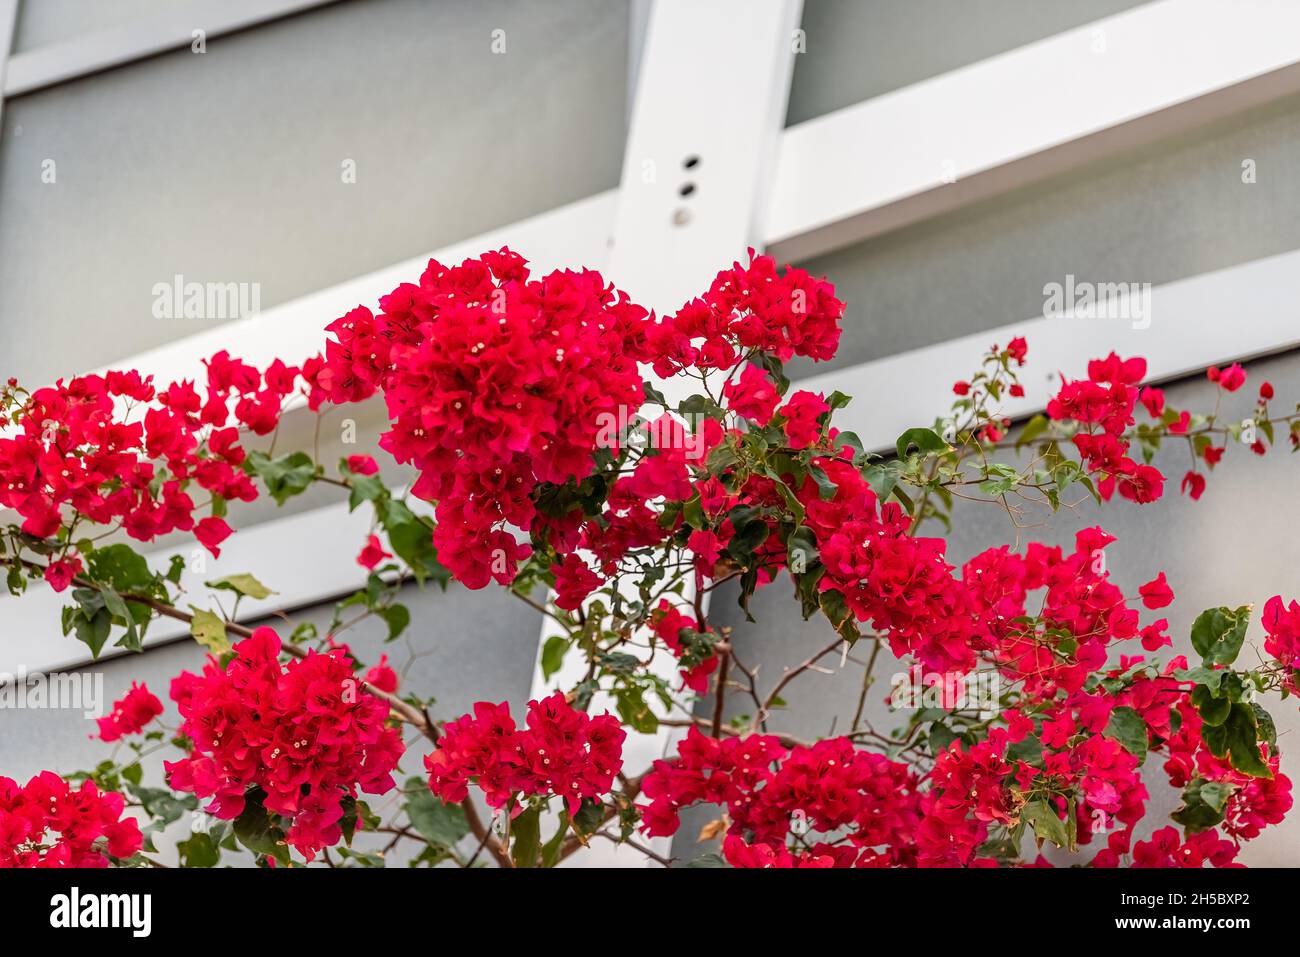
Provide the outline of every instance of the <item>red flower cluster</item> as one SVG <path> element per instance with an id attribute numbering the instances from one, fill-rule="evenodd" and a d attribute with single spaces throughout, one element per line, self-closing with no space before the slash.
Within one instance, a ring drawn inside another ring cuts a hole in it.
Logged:
<path id="1" fill-rule="evenodd" d="M 829 739 L 787 751 L 775 737 L 757 734 L 741 737 L 711 738 L 693 727 L 679 744 L 677 758 L 657 761 L 643 779 L 641 792 L 650 802 L 641 808 L 643 828 L 650 836 L 670 836 L 678 830 L 680 810 L 697 803 L 724 805 L 731 822 L 723 852 L 735 866 L 792 866 L 785 844 L 789 833 L 825 832 L 826 840 L 815 845 L 800 866 L 895 866 L 914 862 L 913 836 L 918 820 L 917 778 L 908 767 L 872 752 L 856 749 L 848 738 Z"/>
<path id="2" fill-rule="evenodd" d="M 14 418 L 21 431 L 13 438 L 0 438 L 0 506 L 12 507 L 24 518 L 23 531 L 45 539 L 54 535 L 63 521 L 63 506 L 102 526 L 120 522 L 128 536 L 144 542 L 177 530 L 192 531 L 215 555 L 230 529 L 220 517 L 194 520 L 195 502 L 185 489 L 191 482 L 219 499 L 252 501 L 258 493 L 243 469 L 238 427 L 229 424 L 232 404 L 235 421 L 260 435 L 270 433 L 278 422 L 283 400 L 293 390 L 298 371 L 275 361 L 264 373 L 222 352 L 207 361 L 208 379 L 205 396 L 190 381 L 175 383 L 160 393 L 136 372 L 114 372 L 77 378 L 35 391 Z M 47 574 L 55 588 L 65 587 L 80 563 L 52 568 Z M 133 422 L 131 412 L 139 406 L 145 412 Z"/>
<path id="3" fill-rule="evenodd" d="M 13 867 L 31 868 L 106 867 L 109 863 L 107 855 L 118 859 L 130 857 L 140 850 L 143 840 L 135 818 L 122 818 L 124 798 L 116 792 L 101 792 L 91 780 L 84 781 L 76 791 L 62 777 L 45 770 L 20 788 L 12 779 L 0 777 L 0 868 Z"/>
<path id="4" fill-rule="evenodd" d="M 805 524 L 814 532 L 826 570 L 818 588 L 840 592 L 851 613 L 888 635 L 895 655 L 911 654 L 930 669 L 942 672 L 969 672 L 981 651 L 995 651 L 1006 673 L 1035 687 L 1056 683 L 1070 691 L 1078 688 L 1089 672 L 1105 661 L 1107 642 L 1138 636 L 1138 614 L 1126 606 L 1121 591 L 1110 582 L 1099 555 L 1114 538 L 1098 528 L 1079 533 L 1074 554 L 1032 543 L 1022 557 L 1004 548 L 991 549 L 966 562 L 959 579 L 946 561 L 944 540 L 911 536 L 908 518 L 896 502 L 880 504 L 860 473 L 843 459 L 818 459 L 817 464 L 835 486 L 835 494 L 826 500 L 812 478 L 797 493 L 805 509 Z M 1040 636 L 1013 627 L 1012 620 L 1024 616 L 1027 593 L 1045 588 L 1042 618 L 1079 638 L 1076 650 L 1065 660 Z M 1161 579 L 1147 587 L 1152 600 L 1173 599 Z"/>
<path id="5" fill-rule="evenodd" d="M 1009 737 L 1004 729 L 993 729 L 986 740 L 967 749 L 957 740 L 938 756 L 935 765 L 927 777 L 930 787 L 921 800 L 922 819 L 915 833 L 919 865 L 934 867 L 961 866 L 988 866 L 990 861 L 977 858 L 976 852 L 986 839 L 990 823 L 1007 824 L 1013 820 L 1012 800 L 1007 781 L 1013 767 L 1004 759 Z"/>
<path id="6" fill-rule="evenodd" d="M 1236 841 L 1254 839 L 1267 825 L 1280 823 L 1293 805 L 1291 780 L 1279 771 L 1279 758 L 1262 755 L 1273 776 L 1266 778 L 1255 777 L 1235 770 L 1228 761 L 1211 753 L 1202 738 L 1202 719 L 1190 701 L 1179 701 L 1175 709 L 1180 719 L 1179 730 L 1170 737 L 1165 746 L 1168 757 L 1163 767 L 1171 784 L 1181 788 L 1196 778 L 1231 785 L 1232 792 L 1224 808 L 1223 830 Z"/>
<path id="7" fill-rule="evenodd" d="M 226 667 L 210 657 L 200 676 L 184 671 L 172 682 L 171 693 L 183 719 L 180 731 L 194 743 L 189 758 L 165 764 L 172 788 L 213 799 L 207 810 L 222 819 L 234 819 L 244 810 L 248 789 L 262 788 L 266 810 L 293 820 L 286 840 L 310 861 L 320 849 L 341 839 L 342 798 L 362 792 L 381 795 L 393 787 L 392 773 L 404 749 L 399 730 L 387 726 L 388 705 L 359 688 L 344 650 L 309 654 L 284 666 L 279 663 L 280 640 L 270 628 L 260 628 L 234 648 L 235 656 Z"/>
<path id="8" fill-rule="evenodd" d="M 528 797 L 555 794 L 562 799 L 571 815 L 577 812 L 585 798 L 598 800 L 609 791 L 622 764 L 621 747 L 626 735 L 617 718 L 607 714 L 593 717 L 570 706 L 561 692 L 529 703 L 526 729 L 518 730 L 506 704 L 476 703 L 473 716 L 467 714 L 445 726 L 436 750 L 425 758 L 431 790 L 447 803 L 461 803 L 468 797 L 468 785 L 477 783 L 490 807 L 501 808 L 517 795 Z"/>
<path id="9" fill-rule="evenodd" d="M 796 355 L 819 360 L 831 359 L 837 349 L 844 304 L 835 297 L 833 286 L 825 280 L 814 278 L 803 269 L 789 268 L 781 273 L 772 257 L 755 255 L 751 249 L 749 265 L 734 264 L 732 268 L 719 273 L 706 294 L 686 304 L 676 313 L 648 331 L 648 343 L 655 374 L 666 378 L 684 369 L 730 369 L 745 351 L 762 351 L 784 362 Z M 748 388 L 751 393 L 756 384 L 751 378 Z"/>
<path id="10" fill-rule="evenodd" d="M 1164 477 L 1155 467 L 1136 463 L 1128 454 L 1130 444 L 1124 437 L 1125 431 L 1134 424 L 1133 412 L 1140 395 L 1138 385 L 1146 373 L 1146 360 L 1141 358 L 1121 359 L 1113 352 L 1106 359 L 1089 361 L 1087 379 L 1065 382 L 1059 392 L 1047 405 L 1047 415 L 1054 420 L 1071 420 L 1087 428 L 1073 439 L 1085 465 L 1092 474 L 1099 476 L 1098 493 L 1108 501 L 1117 488 L 1123 497 L 1139 503 L 1155 501 L 1162 494 Z M 1148 409 L 1155 399 L 1148 395 Z"/>
<path id="11" fill-rule="evenodd" d="M 163 707 L 159 699 L 148 690 L 146 686 L 132 682 L 131 688 L 123 698 L 115 702 L 111 713 L 97 720 L 100 731 L 100 740 L 107 742 L 117 741 L 125 735 L 138 733 L 152 720 L 163 712 Z"/>
<path id="12" fill-rule="evenodd" d="M 1300 694 L 1300 607 L 1300 603 L 1294 600 L 1285 605 L 1281 596 L 1274 596 L 1267 601 L 1262 618 L 1266 636 L 1264 644 L 1264 651 L 1284 667 L 1283 682 L 1292 694 Z"/>
<path id="13" fill-rule="evenodd" d="M 503 249 L 449 268 L 432 260 L 417 285 L 403 284 L 382 299 L 378 316 L 361 306 L 330 325 L 326 354 L 307 363 L 303 373 L 312 386 L 310 404 L 355 402 L 382 391 L 392 425 L 380 444 L 400 462 L 413 464 L 422 474 L 413 491 L 418 497 L 437 502 L 435 541 L 441 560 L 460 581 L 473 588 L 512 581 L 519 560 L 530 553 L 505 527 L 529 528 L 542 523 L 531 497 L 538 483 L 561 483 L 590 475 L 601 417 L 642 405 L 640 367 L 649 321 L 646 311 L 616 293 L 596 272 L 557 272 L 532 280 L 523 258 Z"/>

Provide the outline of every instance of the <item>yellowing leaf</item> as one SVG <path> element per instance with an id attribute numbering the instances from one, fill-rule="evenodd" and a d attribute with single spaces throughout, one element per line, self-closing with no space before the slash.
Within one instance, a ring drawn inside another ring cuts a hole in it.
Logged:
<path id="1" fill-rule="evenodd" d="M 191 634 L 199 644 L 218 656 L 222 655 L 230 651 L 232 646 L 227 636 L 225 623 L 212 612 L 190 605 L 193 616 L 191 623 Z"/>

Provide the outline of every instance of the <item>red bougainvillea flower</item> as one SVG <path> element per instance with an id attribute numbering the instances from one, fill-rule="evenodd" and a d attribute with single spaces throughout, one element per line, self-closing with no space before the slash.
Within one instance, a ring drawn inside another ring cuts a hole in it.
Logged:
<path id="1" fill-rule="evenodd" d="M 1206 480 L 1204 476 L 1190 469 L 1183 478 L 1181 485 L 1181 491 L 1185 494 L 1189 495 L 1193 500 L 1199 500 L 1206 487 Z"/>
<path id="2" fill-rule="evenodd" d="M 194 533 L 199 542 L 212 553 L 214 557 L 219 557 L 220 553 L 219 545 L 233 532 L 224 519 L 214 516 L 202 519 L 194 526 Z"/>
<path id="3" fill-rule="evenodd" d="M 394 556 L 384 549 L 380 540 L 376 535 L 370 534 L 366 544 L 356 558 L 358 564 L 368 569 L 372 570 L 384 560 Z"/>
<path id="4" fill-rule="evenodd" d="M 293 390 L 299 371 L 276 361 L 263 373 L 222 351 L 207 361 L 207 382 L 202 390 L 190 381 L 174 383 L 161 391 L 135 371 L 78 377 L 34 392 L 12 416 L 14 429 L 0 439 L 0 507 L 13 508 L 21 517 L 24 532 L 42 538 L 52 538 L 63 524 L 65 508 L 103 527 L 120 524 L 127 537 L 146 542 L 175 531 L 196 530 L 194 487 L 226 500 L 252 501 L 258 495 L 249 476 L 239 467 L 246 455 L 238 443 L 241 426 L 261 435 L 271 432 L 278 421 L 285 396 Z M 230 530 L 218 517 L 198 521 L 198 538 L 215 553 Z"/>
<path id="5" fill-rule="evenodd" d="M 1139 587 L 1139 593 L 1145 606 L 1149 609 L 1157 609 L 1165 607 L 1172 603 L 1174 596 L 1172 589 L 1168 586 L 1164 572 L 1160 572 L 1157 578 Z"/>
<path id="6" fill-rule="evenodd" d="M 651 627 L 654 635 L 666 645 L 676 658 L 685 661 L 680 673 L 683 680 L 683 686 L 699 694 L 707 693 L 709 676 L 717 669 L 718 661 L 710 643 L 706 652 L 695 642 L 691 641 L 691 636 L 698 633 L 699 625 L 695 618 L 683 613 L 662 598 L 651 617 Z"/>
<path id="7" fill-rule="evenodd" d="M 376 665 L 372 666 L 365 674 L 364 681 L 368 684 L 386 693 L 393 694 L 397 692 L 400 683 L 398 674 L 388 663 L 388 656 L 384 653 Z"/>
<path id="8" fill-rule="evenodd" d="M 592 571 L 576 553 L 570 553 L 564 557 L 562 564 L 552 566 L 551 571 L 556 580 L 556 596 L 555 603 L 560 609 L 575 610 L 580 607 L 586 598 L 603 583 L 603 579 Z"/>
<path id="9" fill-rule="evenodd" d="M 110 714 L 98 719 L 99 739 L 106 742 L 118 741 L 123 736 L 140 732 L 146 725 L 163 712 L 163 707 L 159 699 L 148 690 L 146 685 L 133 682 L 127 694 L 121 699 L 115 702 Z"/>
<path id="10" fill-rule="evenodd" d="M 1247 374 L 1240 364 L 1235 363 L 1226 369 L 1220 371 L 1213 367 L 1206 373 L 1210 379 L 1217 382 L 1221 388 L 1228 392 L 1235 392 L 1246 382 Z"/>
<path id="11" fill-rule="evenodd" d="M 802 449 L 816 443 L 821 433 L 821 425 L 818 421 L 819 417 L 830 411 L 830 407 L 821 395 L 805 391 L 796 391 L 778 412 L 784 419 L 784 427 L 791 449 Z"/>
<path id="12" fill-rule="evenodd" d="M 368 476 L 376 474 L 379 468 L 374 458 L 368 455 L 359 454 L 350 456 L 346 460 L 348 470 L 357 475 Z"/>
<path id="13" fill-rule="evenodd" d="M 626 735 L 616 718 L 607 714 L 594 717 L 572 708 L 560 691 L 544 699 L 529 702 L 526 729 L 517 729 L 506 704 L 476 703 L 472 716 L 467 714 L 445 726 L 436 750 L 424 759 L 431 790 L 448 804 L 466 801 L 469 784 L 477 784 L 491 807 L 502 808 L 512 797 L 554 795 L 561 797 L 570 816 L 577 812 L 585 799 L 598 800 L 608 793 L 621 766 L 621 745 Z"/>
<path id="14" fill-rule="evenodd" d="M 1139 398 L 1152 418 L 1160 418 L 1163 413 L 1165 405 L 1165 397 L 1162 389 L 1148 386 L 1141 389 Z"/>
<path id="15" fill-rule="evenodd" d="M 189 757 L 165 764 L 171 788 L 212 800 L 206 809 L 219 819 L 235 819 L 244 809 L 249 788 L 261 788 L 265 809 L 292 821 L 285 839 L 309 861 L 322 849 L 341 840 L 342 800 L 357 793 L 384 794 L 394 786 L 392 774 L 404 749 L 399 730 L 388 726 L 389 705 L 359 688 L 347 651 L 337 648 L 325 654 L 313 652 L 282 667 L 278 659 L 281 646 L 278 636 L 270 628 L 260 628 L 234 647 L 234 658 L 225 666 L 210 656 L 200 676 L 185 671 L 172 682 L 171 693 L 183 720 L 180 731 L 194 743 Z"/>
<path id="16" fill-rule="evenodd" d="M 1122 497 L 1140 504 L 1156 501 L 1163 494 L 1164 476 L 1152 466 L 1137 463 L 1128 455 L 1129 443 L 1124 434 L 1134 423 L 1133 412 L 1140 394 L 1137 386 L 1146 372 L 1146 361 L 1141 358 L 1122 359 L 1112 352 L 1107 358 L 1088 362 L 1088 379 L 1064 382 L 1060 391 L 1047 405 L 1047 414 L 1052 420 L 1076 422 L 1084 428 L 1072 438 L 1085 467 L 1098 478 L 1097 489 L 1102 498 L 1109 500 L 1117 490 Z"/>
<path id="17" fill-rule="evenodd" d="M 83 563 L 78 556 L 71 554 L 63 558 L 50 562 L 44 570 L 43 577 L 56 593 L 63 592 L 72 582 L 75 577 L 83 571 Z"/>
<path id="18" fill-rule="evenodd" d="M 724 386 L 723 393 L 730 410 L 764 427 L 770 420 L 780 400 L 780 395 L 775 385 L 765 371 L 756 365 L 746 364 L 737 379 L 727 382 Z"/>
<path id="19" fill-rule="evenodd" d="M 140 850 L 143 840 L 136 819 L 122 816 L 125 803 L 122 795 L 114 792 L 101 792 L 93 781 L 86 780 L 75 790 L 61 777 L 50 771 L 44 771 L 34 777 L 21 789 L 12 779 L 0 777 L 0 867 L 45 868 L 85 867 L 90 868 L 108 867 L 110 858 L 127 859 Z"/>
<path id="20" fill-rule="evenodd" d="M 1297 687 L 1300 676 L 1300 602 L 1293 601 L 1285 605 L 1281 596 L 1274 596 L 1266 602 L 1262 618 L 1262 623 L 1266 633 L 1264 648 L 1266 653 L 1287 669 L 1284 679 L 1287 688 L 1293 693 L 1300 693 Z"/>
<path id="21" fill-rule="evenodd" d="M 392 426 L 380 446 L 421 472 L 413 494 L 437 503 L 435 541 L 441 561 L 468 587 L 481 588 L 491 579 L 509 583 L 530 547 L 518 544 L 505 527 L 531 528 L 537 516 L 530 494 L 539 483 L 562 483 L 590 475 L 602 421 L 639 407 L 643 398 L 638 361 L 644 357 L 648 313 L 611 289 L 596 272 L 559 272 L 531 280 L 524 260 L 505 249 L 449 268 L 433 260 L 417 284 L 403 284 L 382 299 L 378 316 L 360 307 L 332 324 L 325 355 L 305 365 L 313 409 L 325 401 L 352 402 L 383 392 Z"/>
<path id="22" fill-rule="evenodd" d="M 913 837 L 917 822 L 916 778 L 911 770 L 878 754 L 855 748 L 847 738 L 830 739 L 787 751 L 772 736 L 756 735 L 716 739 L 691 727 L 673 759 L 657 761 L 642 781 L 642 795 L 650 801 L 642 809 L 642 828 L 651 836 L 669 836 L 678 830 L 680 811 L 697 803 L 722 805 L 730 817 L 728 860 L 736 866 L 758 867 L 793 866 L 785 841 L 793 831 L 806 841 L 809 831 L 825 832 L 827 837 L 800 866 L 886 866 L 914 861 Z"/>
<path id="23" fill-rule="evenodd" d="M 658 376 L 667 377 L 686 368 L 731 368 L 742 353 L 755 350 L 767 353 L 786 363 L 796 354 L 818 361 L 832 358 L 838 345 L 844 303 L 835 298 L 831 284 L 797 268 L 778 269 L 774 259 L 751 252 L 748 266 L 737 264 L 719 273 L 705 295 L 691 301 L 648 332 L 649 357 Z"/>

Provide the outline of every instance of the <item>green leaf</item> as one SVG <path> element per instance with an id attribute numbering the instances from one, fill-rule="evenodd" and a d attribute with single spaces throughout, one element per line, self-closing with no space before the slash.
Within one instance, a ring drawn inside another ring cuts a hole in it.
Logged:
<path id="1" fill-rule="evenodd" d="M 729 868 L 731 865 L 720 855 L 716 853 L 709 853 L 693 859 L 684 865 L 687 868 Z"/>
<path id="2" fill-rule="evenodd" d="M 837 633 L 851 645 L 860 637 L 856 622 L 841 593 L 833 589 L 828 589 L 820 593 L 820 607 Z"/>
<path id="3" fill-rule="evenodd" d="M 126 603 L 114 588 L 105 585 L 101 590 L 105 606 L 115 622 L 124 626 L 126 630 L 115 644 L 131 651 L 138 652 L 142 650 L 142 642 L 140 634 L 136 626 L 136 621 L 132 611 L 128 608 Z"/>
<path id="4" fill-rule="evenodd" d="M 566 636 L 552 636 L 544 643 L 541 658 L 541 665 L 543 670 L 544 680 L 548 680 L 554 674 L 560 670 L 566 653 L 570 645 L 570 641 Z"/>
<path id="5" fill-rule="evenodd" d="M 62 627 L 65 635 L 75 632 L 76 638 L 86 644 L 90 650 L 93 658 L 97 658 L 111 631 L 112 615 L 105 606 L 103 597 L 97 592 L 90 589 L 75 589 L 71 595 L 78 605 L 66 607 L 62 610 Z"/>
<path id="6" fill-rule="evenodd" d="M 156 583 L 145 559 L 126 544 L 114 544 L 93 551 L 87 558 L 87 568 L 90 578 L 97 582 L 108 584 L 120 592 L 147 591 Z"/>
<path id="7" fill-rule="evenodd" d="M 1188 681 L 1205 686 L 1217 694 L 1222 678 L 1227 672 L 1210 668 L 1202 665 L 1191 669 L 1181 669 L 1174 672 L 1174 677 L 1181 681 Z"/>
<path id="8" fill-rule="evenodd" d="M 1120 706 L 1112 711 L 1109 722 L 1103 732 L 1104 735 L 1118 742 L 1128 751 L 1144 760 L 1148 749 L 1148 732 L 1146 722 L 1132 707 Z"/>
<path id="9" fill-rule="evenodd" d="M 899 458 L 906 458 L 910 448 L 914 446 L 923 454 L 948 451 L 950 447 L 943 438 L 931 429 L 925 428 L 913 428 L 904 432 L 898 439 L 896 443 L 896 451 Z"/>
<path id="10" fill-rule="evenodd" d="M 413 828 L 430 843 L 449 848 L 455 846 L 470 832 L 462 805 L 446 805 L 430 791 L 425 778 L 413 777 L 406 781 L 405 787 L 407 798 L 404 807 Z"/>
<path id="11" fill-rule="evenodd" d="M 349 497 L 349 511 L 353 511 L 363 503 L 377 500 L 387 494 L 387 489 L 379 474 L 369 476 L 353 475 L 349 478 L 351 489 Z"/>
<path id="12" fill-rule="evenodd" d="M 1223 607 L 1206 610 L 1200 614 L 1193 625 L 1191 636 L 1193 646 L 1208 664 L 1231 664 L 1236 658 L 1241 648 L 1249 622 L 1251 606 L 1244 606 L 1233 610 Z"/>
<path id="13" fill-rule="evenodd" d="M 251 452 L 246 460 L 245 469 L 262 479 L 268 491 L 278 504 L 282 505 L 290 498 L 302 493 L 309 487 L 317 474 L 317 467 L 309 455 L 303 452 L 294 452 L 273 460 L 263 452 Z"/>
<path id="14" fill-rule="evenodd" d="M 659 722 L 657 717 L 644 700 L 643 693 L 640 689 L 624 687 L 615 694 L 616 708 L 623 723 L 640 733 L 651 734 L 658 730 Z"/>
<path id="15" fill-rule="evenodd" d="M 225 624 L 219 617 L 210 611 L 189 605 L 193 615 L 190 631 L 196 642 L 218 657 L 231 651 L 232 647 L 227 635 Z"/>
<path id="16" fill-rule="evenodd" d="M 569 830 L 568 825 L 569 817 L 567 811 L 561 811 L 559 819 L 559 825 L 556 832 L 541 849 L 541 866 L 549 869 L 559 863 L 560 855 L 564 845 L 564 840 Z"/>
<path id="17" fill-rule="evenodd" d="M 1204 724 L 1211 726 L 1220 726 L 1227 720 L 1232 708 L 1232 699 L 1226 695 L 1218 698 L 1210 688 L 1204 685 L 1197 685 L 1192 689 L 1191 702 L 1198 710 Z"/>
<path id="18" fill-rule="evenodd" d="M 393 552 L 408 565 L 419 582 L 432 578 L 444 586 L 449 579 L 449 573 L 439 561 L 432 542 L 433 526 L 432 522 L 417 516 L 401 501 L 392 500 L 384 503 L 380 511 L 380 517 Z"/>
<path id="19" fill-rule="evenodd" d="M 540 850 L 540 807 L 533 807 L 522 812 L 511 821 L 510 829 L 513 840 L 512 858 L 517 868 L 532 868 L 538 866 L 538 858 Z"/>
<path id="20" fill-rule="evenodd" d="M 234 823 L 234 835 L 243 846 L 254 853 L 271 857 L 282 863 L 288 864 L 289 854 L 283 831 L 269 816 L 262 803 L 264 795 L 258 790 L 253 790 L 247 797 L 244 809 Z"/>
<path id="21" fill-rule="evenodd" d="M 1021 810 L 1021 819 L 1030 825 L 1039 839 L 1049 841 L 1059 847 L 1065 847 L 1072 843 L 1070 831 L 1074 823 L 1062 820 L 1054 809 L 1042 798 L 1027 803 Z"/>
<path id="22" fill-rule="evenodd" d="M 1021 760 L 1031 764 L 1041 763 L 1043 752 L 1043 746 L 1039 737 L 1032 734 L 1019 741 L 1009 745 L 1006 752 L 1008 760 Z M 937 722 L 934 727 L 938 727 Z"/>
<path id="23" fill-rule="evenodd" d="M 400 604 L 394 604 L 380 610 L 378 614 L 388 625 L 388 634 L 384 641 L 392 641 L 399 637 L 409 625 L 411 620 L 411 615 L 407 606 Z"/>
<path id="24" fill-rule="evenodd" d="M 931 754 L 936 755 L 946 750 L 959 736 L 945 724 L 936 721 L 931 724 L 927 737 Z"/>
<path id="25" fill-rule="evenodd" d="M 1231 764 L 1235 769 L 1256 777 L 1271 778 L 1273 773 L 1262 759 L 1258 745 L 1258 728 L 1255 715 L 1250 706 L 1242 703 L 1236 703 L 1224 725 L 1225 741 Z"/>
<path id="26" fill-rule="evenodd" d="M 1170 815 L 1172 819 L 1184 827 L 1189 835 L 1210 829 L 1220 823 L 1223 819 L 1226 802 L 1235 789 L 1233 785 L 1219 782 L 1210 782 L 1200 778 L 1195 778 L 1184 788 L 1182 805 Z"/>
<path id="27" fill-rule="evenodd" d="M 177 847 L 181 866 L 189 868 L 210 868 L 215 866 L 219 863 L 220 855 L 219 847 L 214 843 L 210 835 L 204 832 L 196 832 L 187 840 L 178 842 Z"/>
<path id="28" fill-rule="evenodd" d="M 250 574 L 241 573 L 223 577 L 219 579 L 205 583 L 208 587 L 220 590 L 228 590 L 244 596 L 259 600 L 264 599 L 276 593 L 264 585 L 256 578 Z"/>
<path id="29" fill-rule="evenodd" d="M 1048 428 L 1050 421 L 1045 415 L 1039 414 L 1032 417 L 1025 425 L 1017 438 L 1015 445 L 1017 449 L 1031 442 Z"/>

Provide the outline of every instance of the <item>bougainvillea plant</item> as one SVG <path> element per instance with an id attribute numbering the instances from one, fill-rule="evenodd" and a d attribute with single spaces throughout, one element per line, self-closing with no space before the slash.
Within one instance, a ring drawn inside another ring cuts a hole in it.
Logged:
<path id="1" fill-rule="evenodd" d="M 1173 642 L 1160 612 L 1175 596 L 1164 572 L 1151 568 L 1145 582 L 1115 582 L 1105 565 L 1112 534 L 1089 527 L 1069 546 L 992 547 L 957 567 L 929 528 L 951 525 L 957 500 L 991 501 L 1010 516 L 1120 497 L 1151 507 L 1167 490 L 1151 459 L 1164 442 L 1186 441 L 1192 463 L 1180 490 L 1196 500 L 1231 446 L 1300 445 L 1300 412 L 1275 416 L 1268 382 L 1242 420 L 1243 368 L 1209 369 L 1220 399 L 1212 415 L 1170 407 L 1140 358 L 1100 357 L 1063 384 L 1043 414 L 1015 427 L 1000 411 L 1028 357 L 1023 338 L 992 347 L 941 418 L 905 432 L 885 454 L 831 423 L 849 397 L 792 389 L 785 363 L 834 356 L 844 307 L 827 282 L 753 254 L 672 315 L 653 316 L 590 271 L 533 276 L 520 256 L 505 249 L 425 274 L 328 325 L 322 352 L 299 366 L 253 367 L 223 352 L 206 361 L 206 381 L 159 384 L 133 371 L 83 376 L 30 392 L 11 380 L 0 395 L 0 558 L 12 593 L 45 586 L 68 597 L 61 629 L 98 656 L 107 643 L 135 652 L 157 616 L 185 621 L 209 655 L 199 674 L 180 673 L 167 689 L 179 726 L 150 689 L 136 684 L 98 724 L 114 754 L 89 772 L 0 781 L 0 865 L 156 865 L 166 827 L 200 808 L 211 826 L 189 830 L 177 846 L 182 866 L 213 866 L 240 849 L 264 866 L 378 866 L 397 845 L 411 864 L 553 866 L 601 836 L 669 864 L 652 839 L 676 834 L 685 808 L 713 805 L 713 860 L 740 867 L 1030 866 L 1064 862 L 1097 866 L 1224 866 L 1293 804 L 1271 717 L 1260 703 L 1298 692 L 1300 604 L 1272 596 L 1262 607 L 1212 608 L 1197 616 L 1190 637 L 1198 659 L 1154 657 Z M 207 582 L 237 600 L 229 613 L 182 592 L 183 560 L 152 568 L 136 545 L 184 531 L 217 556 L 228 535 L 227 503 L 269 496 L 279 504 L 319 483 L 374 516 L 357 558 L 365 586 L 342 602 L 330 627 L 245 628 L 236 615 L 240 597 L 266 598 L 269 586 L 244 573 Z M 365 666 L 343 640 L 355 622 L 379 617 L 393 639 L 412 626 L 400 596 L 407 580 L 503 587 L 551 620 L 541 666 L 580 678 L 522 711 L 486 700 L 463 716 L 442 716 L 383 659 Z M 825 649 L 766 681 L 740 634 L 709 623 L 708 600 L 726 582 L 746 611 L 756 589 L 775 589 L 830 625 Z M 277 451 L 273 439 L 286 408 L 304 403 L 315 413 L 381 396 L 388 412 L 381 450 L 419 475 L 406 495 L 390 492 L 373 457 L 355 454 L 332 466 L 306 451 Z M 785 688 L 852 645 L 869 648 L 858 708 L 836 737 L 805 741 L 779 728 Z M 956 700 L 896 711 L 899 727 L 881 731 L 863 716 L 881 648 L 918 673 L 963 683 L 995 677 L 993 697 L 974 709 Z M 666 724 L 677 730 L 667 755 L 646 769 L 623 765 L 624 740 Z M 1144 827 L 1150 783 L 1162 775 L 1183 797 L 1169 824 Z M 1258 620 L 1265 636 L 1260 664 L 1238 660 L 1248 628 Z M 165 782 L 144 783 L 143 756 L 166 749 Z"/>

